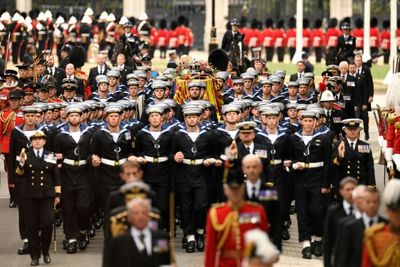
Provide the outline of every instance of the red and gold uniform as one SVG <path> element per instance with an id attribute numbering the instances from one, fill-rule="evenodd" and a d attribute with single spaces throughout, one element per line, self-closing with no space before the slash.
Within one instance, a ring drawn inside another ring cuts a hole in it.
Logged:
<path id="1" fill-rule="evenodd" d="M 235 209 L 227 203 L 217 204 L 210 209 L 207 219 L 206 231 L 207 235 L 206 241 L 205 262 L 205 267 L 240 267 L 242 261 L 244 246 L 244 233 L 250 230 L 258 228 L 267 232 L 269 228 L 266 214 L 262 206 L 256 203 L 246 202 L 239 209 Z"/>
<path id="2" fill-rule="evenodd" d="M 308 28 L 304 28 L 303 31 L 303 49 L 304 47 L 305 51 L 309 51 L 310 47 L 311 49 L 312 34 L 311 30 Z"/>
<path id="3" fill-rule="evenodd" d="M 375 267 L 373 266 L 385 267 L 400 266 L 400 234 L 392 231 L 389 226 L 383 223 L 379 223 L 365 230 L 364 237 L 364 246 L 362 258 L 362 267 Z"/>
<path id="4" fill-rule="evenodd" d="M 377 50 L 379 48 L 380 44 L 380 33 L 378 28 L 376 27 L 372 27 L 370 30 L 370 47 L 375 49 Z"/>
<path id="5" fill-rule="evenodd" d="M 1 153 L 4 154 L 8 154 L 9 152 L 9 146 L 11 133 L 15 126 L 19 126 L 20 125 L 24 122 L 22 110 L 14 111 L 12 109 L 8 108 L 5 110 L 0 112 L 0 135 Z"/>

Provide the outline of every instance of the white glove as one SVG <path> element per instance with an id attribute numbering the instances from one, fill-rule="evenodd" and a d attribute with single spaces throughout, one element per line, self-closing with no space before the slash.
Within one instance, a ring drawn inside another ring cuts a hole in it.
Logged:
<path id="1" fill-rule="evenodd" d="M 393 152 L 393 148 L 386 148 L 385 153 L 385 157 L 386 161 L 391 161 L 392 159 Z"/>
<path id="2" fill-rule="evenodd" d="M 383 136 L 378 136 L 378 143 L 381 148 L 383 147 L 383 143 L 384 141 Z"/>
<path id="3" fill-rule="evenodd" d="M 394 164 L 395 162 L 396 168 L 399 172 L 400 170 L 400 154 L 394 154 L 392 157 Z"/>

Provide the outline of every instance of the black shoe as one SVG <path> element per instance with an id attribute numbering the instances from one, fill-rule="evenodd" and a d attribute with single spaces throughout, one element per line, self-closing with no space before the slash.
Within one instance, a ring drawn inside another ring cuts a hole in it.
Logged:
<path id="1" fill-rule="evenodd" d="M 33 266 L 38 266 L 39 264 L 39 259 L 37 258 L 32 258 L 31 263 L 30 265 Z"/>
<path id="2" fill-rule="evenodd" d="M 69 239 L 64 239 L 62 243 L 63 243 L 63 249 L 66 250 L 68 246 L 69 241 L 67 240 Z"/>
<path id="3" fill-rule="evenodd" d="M 284 228 L 289 229 L 292 223 L 291 219 L 289 217 L 289 220 L 286 220 L 284 223 Z"/>
<path id="4" fill-rule="evenodd" d="M 321 257 L 323 254 L 323 248 L 322 241 L 315 241 L 311 243 L 312 249 L 313 247 L 312 252 L 312 254 L 316 256 L 317 257 Z"/>
<path id="5" fill-rule="evenodd" d="M 67 253 L 70 254 L 75 254 L 77 251 L 77 242 L 72 242 L 68 244 L 67 247 Z"/>
<path id="6" fill-rule="evenodd" d="M 97 221 L 96 219 L 95 225 L 94 223 L 95 229 L 99 230 L 102 226 L 102 219 L 98 219 Z"/>
<path id="7" fill-rule="evenodd" d="M 51 258 L 48 252 L 47 253 L 43 253 L 43 259 L 44 263 L 49 264 L 51 263 Z"/>
<path id="8" fill-rule="evenodd" d="M 305 259 L 311 259 L 312 255 L 311 251 L 311 247 L 305 247 L 304 249 L 303 247 L 302 253 L 302 257 Z"/>
<path id="9" fill-rule="evenodd" d="M 18 254 L 20 255 L 24 255 L 29 254 L 28 246 L 28 242 L 24 242 L 23 246 L 22 247 L 18 249 Z"/>
<path id="10" fill-rule="evenodd" d="M 285 228 L 282 232 L 282 240 L 286 240 L 285 241 L 290 239 L 290 234 L 288 230 L 286 229 Z"/>
<path id="11" fill-rule="evenodd" d="M 87 234 L 89 238 L 94 238 L 96 235 L 96 233 L 94 225 L 91 225 L 89 229 Z"/>
<path id="12" fill-rule="evenodd" d="M 295 205 L 291 205 L 289 211 L 289 212 L 291 215 L 296 213 L 296 210 Z"/>
<path id="13" fill-rule="evenodd" d="M 197 250 L 201 252 L 204 251 L 204 235 L 202 234 L 197 234 L 196 237 L 196 244 Z"/>
<path id="14" fill-rule="evenodd" d="M 182 249 L 186 249 L 187 243 L 187 239 L 188 238 L 184 237 L 182 239 Z"/>
<path id="15" fill-rule="evenodd" d="M 60 227 L 63 221 L 61 214 L 57 213 L 56 216 L 55 220 L 54 218 L 54 223 L 55 227 Z"/>
<path id="16" fill-rule="evenodd" d="M 17 207 L 17 203 L 15 201 L 11 201 L 9 204 L 9 208 L 16 208 Z"/>
<path id="17" fill-rule="evenodd" d="M 78 239 L 78 245 L 80 250 L 85 250 L 88 244 L 89 244 L 89 240 L 86 234 L 80 234 L 79 238 Z"/>
<path id="18" fill-rule="evenodd" d="M 188 243 L 187 241 L 186 249 L 186 253 L 194 253 L 195 251 L 196 242 L 194 241 L 189 241 Z"/>

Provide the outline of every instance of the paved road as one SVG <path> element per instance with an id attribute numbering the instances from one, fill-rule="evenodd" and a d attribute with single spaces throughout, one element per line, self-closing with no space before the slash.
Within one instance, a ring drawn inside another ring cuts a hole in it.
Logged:
<path id="1" fill-rule="evenodd" d="M 0 166 L 1 173 L 0 186 L 0 251 L 0 266 L 28 266 L 30 262 L 29 256 L 20 256 L 16 254 L 17 248 L 22 244 L 19 240 L 17 218 L 17 209 L 8 209 L 8 193 L 6 187 L 6 179 L 1 161 Z M 67 255 L 62 249 L 62 228 L 57 229 L 57 245 L 58 249 L 57 253 L 51 252 L 53 261 L 52 266 L 73 266 L 96 267 L 101 265 L 101 261 L 102 241 L 101 232 L 98 232 L 96 237 L 90 241 L 91 243 L 86 251 L 72 255 Z M 305 266 L 310 267 L 323 265 L 321 259 L 305 260 L 301 259 L 301 248 L 298 242 L 297 225 L 296 218 L 292 216 L 293 223 L 290 230 L 292 239 L 284 243 L 284 250 L 279 262 L 276 266 L 283 266 L 287 267 L 296 266 Z M 185 254 L 180 247 L 181 234 L 175 240 L 175 250 L 178 262 L 178 266 L 191 267 L 199 267 L 203 265 L 203 253 Z M 379 157 L 379 151 L 376 139 L 377 131 L 374 121 L 371 116 L 370 121 L 370 143 L 374 152 L 375 163 Z M 375 164 L 375 169 L 378 187 L 383 189 L 383 167 L 379 165 Z M 379 94 L 375 96 L 375 103 L 384 106 L 384 94 Z"/>

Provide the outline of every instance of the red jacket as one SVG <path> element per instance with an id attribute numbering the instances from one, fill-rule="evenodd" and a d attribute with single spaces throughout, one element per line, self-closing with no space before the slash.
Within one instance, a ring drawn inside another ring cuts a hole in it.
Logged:
<path id="1" fill-rule="evenodd" d="M 381 38 L 381 48 L 384 50 L 390 50 L 390 31 L 386 29 L 382 31 Z"/>
<path id="2" fill-rule="evenodd" d="M 15 112 L 10 109 L 8 109 L 1 112 L 0 113 L 0 137 L 1 153 L 3 153 L 8 154 L 9 152 L 10 138 L 12 130 L 17 126 L 18 126 L 24 123 L 23 113 L 21 109 Z"/>
<path id="3" fill-rule="evenodd" d="M 176 30 L 169 30 L 168 33 L 168 38 L 169 42 L 168 44 L 169 48 L 172 48 L 173 49 L 178 47 L 178 43 L 177 34 Z"/>
<path id="4" fill-rule="evenodd" d="M 287 45 L 287 47 L 291 48 L 296 47 L 296 30 L 295 28 L 291 28 L 286 31 Z"/>
<path id="5" fill-rule="evenodd" d="M 370 29 L 370 47 L 378 48 L 380 45 L 380 36 L 379 29 L 376 27 L 374 27 Z"/>
<path id="6" fill-rule="evenodd" d="M 311 33 L 312 39 L 312 46 L 315 47 L 320 47 L 324 46 L 325 43 L 324 34 L 323 30 L 319 28 L 320 29 L 313 29 Z"/>
<path id="7" fill-rule="evenodd" d="M 259 37 L 259 33 L 260 33 L 258 29 L 249 29 L 248 34 L 248 42 L 247 46 L 250 47 L 256 47 L 260 46 Z"/>
<path id="8" fill-rule="evenodd" d="M 160 29 L 159 31 L 158 29 L 157 40 L 157 46 L 159 47 L 163 47 L 168 46 L 169 39 L 169 35 L 168 30 L 164 29 Z"/>
<path id="9" fill-rule="evenodd" d="M 354 29 L 354 32 L 353 30 L 352 34 L 356 39 L 356 48 L 360 49 L 363 48 L 364 42 L 364 31 L 361 27 L 360 29 Z"/>
<path id="10" fill-rule="evenodd" d="M 249 32 L 251 29 L 247 27 L 245 27 L 239 30 L 239 31 L 245 35 L 244 38 L 244 40 L 243 41 L 245 46 L 248 46 L 249 44 L 249 34 L 250 34 Z"/>
<path id="11" fill-rule="evenodd" d="M 306 48 L 310 48 L 312 44 L 312 33 L 310 29 L 306 28 L 307 29 L 303 29 L 303 34 L 302 32 L 303 36 L 302 38 L 303 40 L 303 47 Z"/>
<path id="12" fill-rule="evenodd" d="M 275 43 L 274 34 L 274 29 L 270 28 L 266 28 L 262 31 L 260 31 L 259 38 L 260 45 L 261 43 L 263 47 L 274 47 L 274 41 Z"/>
<path id="13" fill-rule="evenodd" d="M 274 30 L 274 39 L 275 47 L 279 47 L 281 48 L 286 46 L 286 40 L 287 42 L 286 35 L 286 34 L 283 28 L 279 28 Z"/>
<path id="14" fill-rule="evenodd" d="M 205 250 L 205 267 L 236 267 L 239 259 L 240 261 L 243 255 L 244 245 L 244 235 L 247 231 L 258 228 L 264 231 L 268 232 L 268 219 L 263 207 L 259 204 L 250 202 L 247 202 L 236 212 L 229 204 L 225 203 L 218 204 L 210 208 L 206 224 L 206 232 L 207 234 Z M 221 241 L 224 234 L 226 232 L 226 239 Z M 237 255 L 237 258 L 232 258 L 232 255 Z M 220 254 L 218 258 L 217 257 L 218 251 Z M 221 227 L 223 223 L 226 227 Z"/>
<path id="15" fill-rule="evenodd" d="M 336 47 L 338 44 L 338 36 L 342 34 L 341 33 L 339 29 L 335 28 L 329 28 L 326 32 L 325 36 L 326 46 L 327 48 L 332 47 Z"/>

